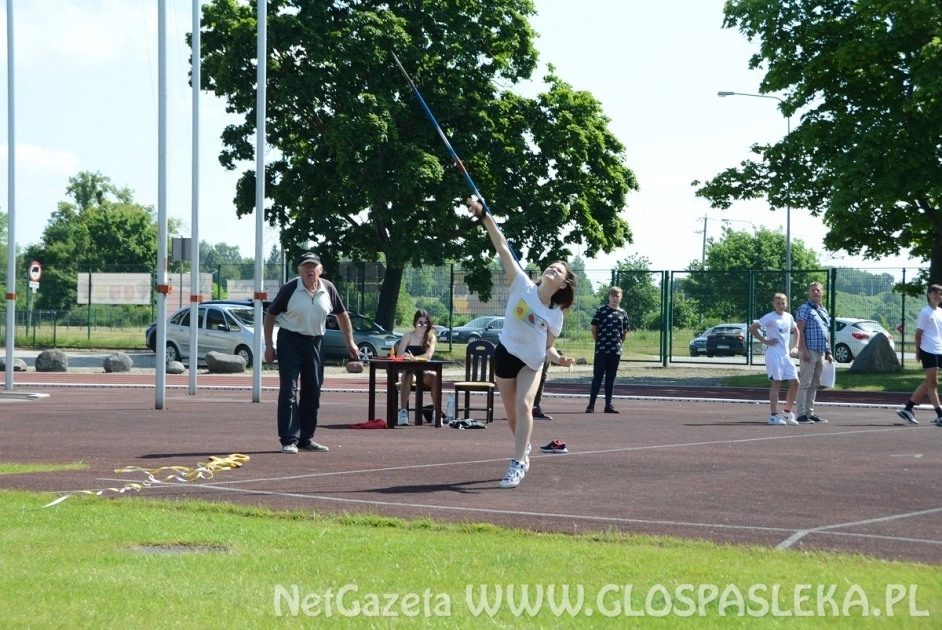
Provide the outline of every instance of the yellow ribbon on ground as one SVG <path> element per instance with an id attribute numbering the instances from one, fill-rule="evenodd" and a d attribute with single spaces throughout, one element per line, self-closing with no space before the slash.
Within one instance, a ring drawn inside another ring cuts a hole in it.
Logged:
<path id="1" fill-rule="evenodd" d="M 119 488 L 108 488 L 97 490 L 85 490 L 69 493 L 51 502 L 43 507 L 50 507 L 62 502 L 68 498 L 77 494 L 84 494 L 100 496 L 107 492 L 123 493 L 131 491 L 138 491 L 155 485 L 173 483 L 188 483 L 200 480 L 212 479 L 217 472 L 238 468 L 251 460 L 248 455 L 236 453 L 225 457 L 210 456 L 209 461 L 197 463 L 196 467 L 176 466 L 168 466 L 156 468 L 146 468 L 135 466 L 127 466 L 113 471 L 118 474 L 139 472 L 146 475 L 147 479 L 138 483 L 130 482 Z M 170 472 L 162 479 L 157 478 L 166 472 Z"/>

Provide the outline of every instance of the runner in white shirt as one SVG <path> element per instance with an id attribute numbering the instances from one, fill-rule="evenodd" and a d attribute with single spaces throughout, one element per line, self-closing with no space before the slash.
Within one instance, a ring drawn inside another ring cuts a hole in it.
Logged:
<path id="1" fill-rule="evenodd" d="M 897 411 L 898 416 L 911 424 L 918 424 L 912 410 L 927 393 L 936 414 L 933 424 L 942 427 L 942 407 L 938 392 L 938 373 L 942 363 L 942 307 L 942 285 L 930 285 L 927 294 L 928 305 L 922 309 L 918 318 L 914 342 L 916 360 L 921 361 L 925 372 L 925 380 L 917 388 L 903 409 Z"/>
<path id="2" fill-rule="evenodd" d="M 766 369 L 771 383 L 769 399 L 771 413 L 768 424 L 773 425 L 799 424 L 790 411 L 795 402 L 799 386 L 798 373 L 790 357 L 797 356 L 800 332 L 792 315 L 786 311 L 788 298 L 782 293 L 776 293 L 772 302 L 774 311 L 765 315 L 751 326 L 749 331 L 752 336 L 767 346 L 765 356 Z M 787 379 L 789 383 L 783 415 L 778 414 L 779 395 L 781 383 Z M 794 336 L 792 349 L 788 350 L 788 337 L 790 333 Z M 760 333 L 760 328 L 765 328 L 765 338 Z"/>

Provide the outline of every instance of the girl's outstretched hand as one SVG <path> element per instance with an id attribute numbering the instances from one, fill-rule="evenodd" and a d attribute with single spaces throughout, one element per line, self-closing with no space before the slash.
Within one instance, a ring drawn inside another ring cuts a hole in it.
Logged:
<path id="1" fill-rule="evenodd" d="M 471 213 L 475 218 L 482 218 L 484 209 L 482 204 L 477 200 L 472 197 L 467 198 L 465 203 L 468 206 Z"/>
<path id="2" fill-rule="evenodd" d="M 558 362 L 559 365 L 568 368 L 569 372 L 573 372 L 573 366 L 575 362 L 574 358 L 565 356 L 561 356 Z"/>

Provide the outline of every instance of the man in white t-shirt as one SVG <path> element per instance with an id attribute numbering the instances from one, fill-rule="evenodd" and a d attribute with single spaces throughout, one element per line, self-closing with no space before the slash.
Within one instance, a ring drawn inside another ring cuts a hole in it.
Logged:
<path id="1" fill-rule="evenodd" d="M 912 410 L 927 393 L 936 414 L 933 424 L 942 427 L 942 407 L 938 392 L 938 373 L 942 363 L 942 307 L 942 285 L 933 284 L 929 288 L 927 294 L 928 303 L 919 314 L 914 342 L 916 360 L 921 361 L 925 372 L 925 380 L 917 388 L 903 409 L 897 410 L 897 415 L 910 424 L 918 424 Z"/>
<path id="2" fill-rule="evenodd" d="M 787 297 L 781 293 L 776 293 L 772 302 L 774 311 L 765 315 L 751 326 L 749 330 L 750 334 L 766 346 L 765 360 L 768 377 L 772 383 L 769 396 L 771 413 L 768 424 L 773 425 L 799 425 L 791 411 L 799 389 L 798 373 L 790 357 L 797 356 L 800 332 L 791 314 L 787 312 Z M 789 383 L 783 415 L 778 414 L 779 395 L 781 383 L 787 379 Z M 793 346 L 789 351 L 788 344 L 789 333 L 793 336 Z M 760 333 L 761 328 L 766 329 L 764 338 Z"/>

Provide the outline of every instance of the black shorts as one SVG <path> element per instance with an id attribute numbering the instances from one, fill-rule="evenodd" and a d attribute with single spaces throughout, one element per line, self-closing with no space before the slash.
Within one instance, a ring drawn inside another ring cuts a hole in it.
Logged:
<path id="1" fill-rule="evenodd" d="M 494 372 L 497 377 L 508 379 L 515 379 L 519 373 L 521 369 L 525 367 L 525 363 L 517 357 L 508 352 L 505 347 L 498 343 L 494 356 Z"/>
<path id="2" fill-rule="evenodd" d="M 931 369 L 942 369 L 942 355 L 933 354 L 920 350 L 919 356 L 924 370 Z"/>

